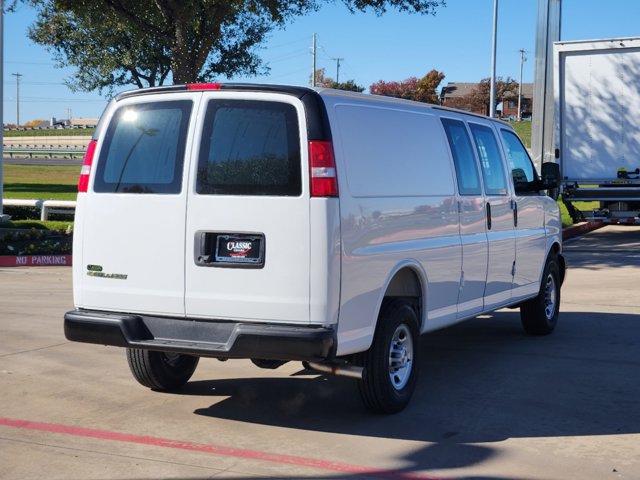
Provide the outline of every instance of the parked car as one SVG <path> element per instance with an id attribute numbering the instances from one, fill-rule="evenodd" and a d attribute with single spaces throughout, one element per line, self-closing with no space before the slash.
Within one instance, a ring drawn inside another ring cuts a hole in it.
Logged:
<path id="1" fill-rule="evenodd" d="M 140 384 L 159 391 L 179 388 L 191 378 L 200 357 L 252 359 L 257 366 L 273 368 L 287 361 L 302 361 L 310 369 L 355 377 L 365 405 L 376 412 L 393 413 L 407 406 L 419 377 L 420 335 L 504 307 L 519 307 L 525 332 L 537 335 L 550 334 L 557 322 L 565 264 L 561 251 L 561 223 L 558 205 L 542 191 L 558 185 L 556 165 L 544 165 L 543 183 L 516 134 L 507 123 L 433 105 L 326 89 L 256 85 L 199 84 L 137 90 L 120 94 L 109 105 L 88 148 L 79 182 L 74 240 L 74 310 L 65 314 L 65 334 L 69 340 L 126 347 L 130 370 Z"/>

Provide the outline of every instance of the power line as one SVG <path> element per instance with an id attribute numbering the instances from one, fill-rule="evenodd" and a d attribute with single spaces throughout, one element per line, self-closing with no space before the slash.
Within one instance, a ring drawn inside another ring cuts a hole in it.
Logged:
<path id="1" fill-rule="evenodd" d="M 274 79 L 287 77 L 291 75 L 301 73 L 299 72 L 307 71 L 307 67 L 303 67 L 293 71 L 290 71 L 286 73 L 278 73 L 274 75 L 270 74 L 265 77 L 269 79 Z"/>
<path id="2" fill-rule="evenodd" d="M 268 59 L 267 61 L 269 64 L 292 59 L 308 55 L 308 51 L 306 47 L 304 50 L 297 50 L 272 59 Z"/>
<path id="3" fill-rule="evenodd" d="M 299 44 L 304 41 L 305 42 L 306 42 L 308 37 L 304 36 L 306 37 L 300 37 L 296 40 L 281 44 L 275 45 L 269 45 L 268 49 L 271 49 L 278 48 L 295 44 Z"/>
<path id="4" fill-rule="evenodd" d="M 6 64 L 26 65 L 43 65 L 52 66 L 52 62 L 37 62 L 17 61 L 5 61 Z"/>
<path id="5" fill-rule="evenodd" d="M 25 85 L 42 86 L 49 85 L 62 86 L 66 86 L 66 84 L 62 82 L 53 82 L 33 81 L 23 81 L 22 84 Z"/>
<path id="6" fill-rule="evenodd" d="M 42 97 L 23 97 L 21 100 L 22 103 L 40 103 L 44 102 L 57 103 L 63 102 L 84 103 L 106 103 L 109 101 L 106 99 L 90 99 L 68 98 Z"/>

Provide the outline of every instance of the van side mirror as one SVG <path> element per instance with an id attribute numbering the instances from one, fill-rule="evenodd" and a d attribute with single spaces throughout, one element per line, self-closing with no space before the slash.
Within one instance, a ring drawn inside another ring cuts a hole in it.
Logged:
<path id="1" fill-rule="evenodd" d="M 559 164 L 551 162 L 543 162 L 542 165 L 542 176 L 541 174 L 542 188 L 548 190 L 552 198 L 557 199 L 560 186 L 560 168 Z"/>

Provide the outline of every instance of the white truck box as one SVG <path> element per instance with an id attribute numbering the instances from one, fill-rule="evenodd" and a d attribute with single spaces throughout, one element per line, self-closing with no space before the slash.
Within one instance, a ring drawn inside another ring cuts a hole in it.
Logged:
<path id="1" fill-rule="evenodd" d="M 637 113 L 640 109 L 640 38 L 623 38 L 617 39 L 559 42 L 554 43 L 555 73 L 555 84 L 556 154 L 561 167 L 564 202 L 571 202 L 583 200 L 602 202 L 594 214 L 599 219 L 636 223 L 640 207 L 640 117 Z M 580 213 L 570 206 L 575 220 L 579 219 Z"/>

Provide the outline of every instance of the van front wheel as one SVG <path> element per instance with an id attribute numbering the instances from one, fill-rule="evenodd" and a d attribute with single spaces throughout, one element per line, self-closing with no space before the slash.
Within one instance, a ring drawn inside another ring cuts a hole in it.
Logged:
<path id="1" fill-rule="evenodd" d="M 418 319 L 414 308 L 405 301 L 396 299 L 384 301 L 378 320 L 377 328 L 373 343 L 369 350 L 358 355 L 356 360 L 364 369 L 363 379 L 358 384 L 361 397 L 366 407 L 377 413 L 396 413 L 405 408 L 414 392 L 418 376 L 419 358 L 419 336 Z"/>
<path id="2" fill-rule="evenodd" d="M 532 335 L 548 335 L 553 331 L 557 323 L 559 313 L 560 299 L 560 286 L 558 261 L 555 255 L 551 254 L 548 258 L 545 266 L 538 296 L 522 304 L 521 309 L 521 319 L 522 325 L 526 333 Z"/>
<path id="3" fill-rule="evenodd" d="M 179 388 L 186 384 L 193 374 L 199 361 L 198 357 L 188 355 L 131 348 L 127 348 L 127 359 L 131 372 L 136 380 L 142 385 L 155 390 L 174 390 Z"/>

